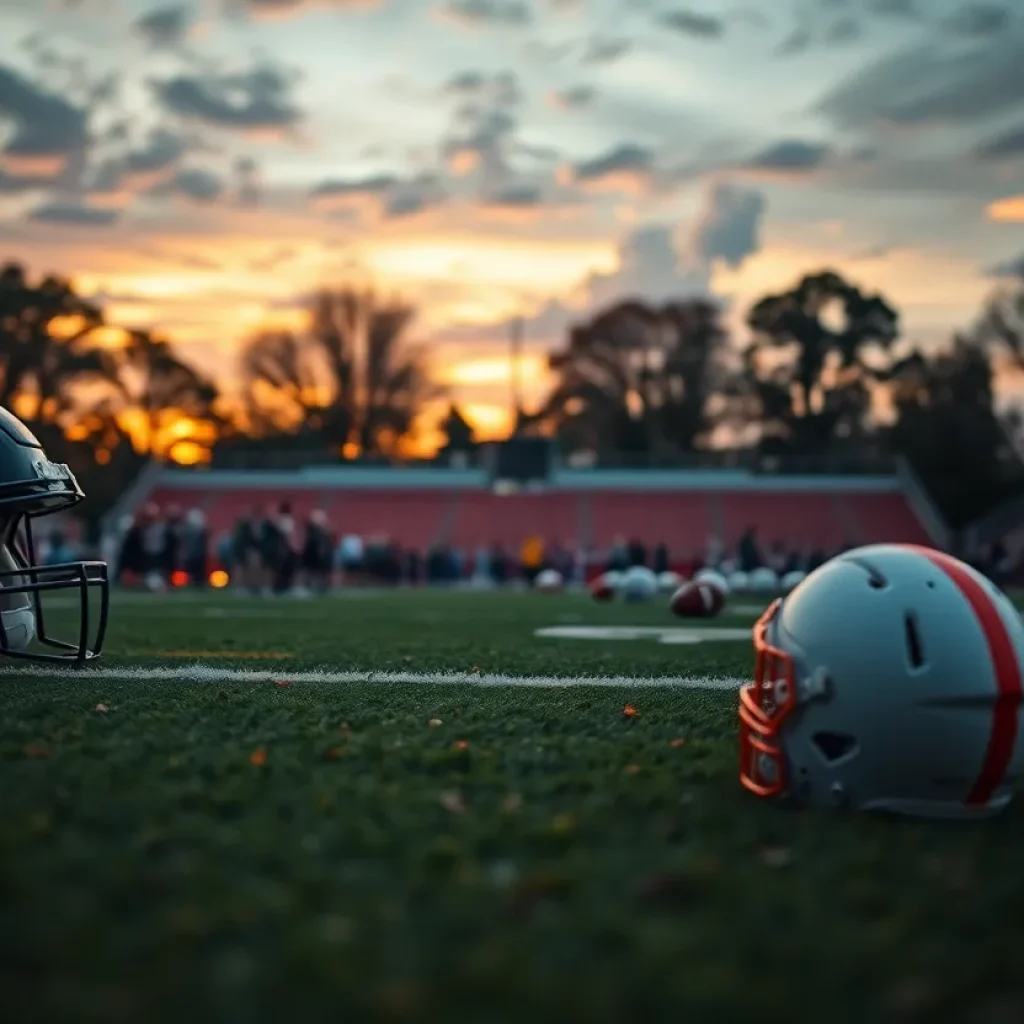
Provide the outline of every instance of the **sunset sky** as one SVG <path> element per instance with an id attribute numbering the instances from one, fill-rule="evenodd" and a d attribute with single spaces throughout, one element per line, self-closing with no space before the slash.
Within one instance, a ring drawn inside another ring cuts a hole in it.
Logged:
<path id="1" fill-rule="evenodd" d="M 239 340 L 261 325 L 295 323 L 304 295 L 318 285 L 372 279 L 420 303 L 415 339 L 429 342 L 439 373 L 484 432 L 504 427 L 509 392 L 505 356 L 509 317 L 525 318 L 527 395 L 536 399 L 546 387 L 543 353 L 585 309 L 628 294 L 655 299 L 710 293 L 727 303 L 736 321 L 751 300 L 827 263 L 901 308 L 906 336 L 932 345 L 968 323 L 996 279 L 1024 265 L 1024 17 L 1019 5 L 921 0 L 780 0 L 760 5 L 707 0 L 687 6 L 653 0 L 239 0 L 0 0 L 0 260 L 19 257 L 33 270 L 71 273 L 118 324 L 161 326 L 189 358 L 231 388 Z"/>

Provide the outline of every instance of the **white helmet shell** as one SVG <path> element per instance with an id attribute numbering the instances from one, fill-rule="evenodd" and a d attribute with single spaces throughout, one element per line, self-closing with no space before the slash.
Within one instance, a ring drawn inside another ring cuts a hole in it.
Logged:
<path id="1" fill-rule="evenodd" d="M 749 589 L 753 592 L 761 594 L 775 593 L 779 587 L 779 578 L 776 572 L 769 567 L 763 566 L 751 571 L 749 578 Z"/>
<path id="2" fill-rule="evenodd" d="M 728 586 L 730 590 L 735 593 L 745 593 L 749 588 L 749 578 L 747 573 L 741 570 L 736 570 L 728 575 Z"/>
<path id="3" fill-rule="evenodd" d="M 806 573 L 800 570 L 794 570 L 782 576 L 781 583 L 781 589 L 786 593 L 790 592 L 806 578 Z"/>
<path id="4" fill-rule="evenodd" d="M 682 578 L 679 573 L 671 570 L 667 570 L 658 574 L 658 590 L 663 593 L 674 593 L 678 588 L 682 582 Z"/>
<path id="5" fill-rule="evenodd" d="M 1007 597 L 984 576 L 947 554 L 911 545 L 874 545 L 845 552 L 814 571 L 789 595 L 772 603 L 754 629 L 755 679 L 740 690 L 741 783 L 759 796 L 786 798 L 805 805 L 884 811 L 927 817 L 964 818 L 992 815 L 1007 806 L 1024 764 L 1024 744 L 1019 726 L 1024 658 L 1024 623 Z"/>
<path id="6" fill-rule="evenodd" d="M 557 569 L 549 568 L 541 571 L 535 578 L 534 585 L 537 590 L 543 593 L 553 593 L 561 590 L 563 586 L 564 582 L 562 575 Z"/>
<path id="7" fill-rule="evenodd" d="M 658 582 L 656 574 L 649 568 L 639 565 L 632 567 L 625 572 L 621 584 L 621 594 L 624 600 L 631 602 L 641 602 L 651 600 L 656 594 L 658 590 Z"/>

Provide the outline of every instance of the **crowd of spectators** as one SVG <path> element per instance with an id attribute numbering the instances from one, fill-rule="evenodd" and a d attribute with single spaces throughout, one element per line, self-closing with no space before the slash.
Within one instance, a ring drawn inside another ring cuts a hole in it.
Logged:
<path id="1" fill-rule="evenodd" d="M 106 559 L 113 565 L 115 581 L 161 589 L 169 585 L 230 586 L 249 593 L 322 593 L 337 585 L 451 585 L 467 583 L 497 587 L 516 582 L 530 583 L 543 568 L 556 568 L 567 582 L 584 582 L 600 571 L 646 565 L 657 573 L 670 569 L 689 575 L 703 567 L 750 572 L 765 565 L 782 575 L 797 569 L 808 573 L 838 552 L 810 546 L 801 547 L 778 540 L 762 541 L 751 525 L 730 549 L 717 537 L 710 537 L 703 551 L 679 551 L 664 541 L 620 537 L 608 548 L 583 547 L 537 535 L 527 537 L 513 550 L 497 542 L 470 551 L 443 544 L 418 552 L 387 537 L 364 536 L 333 530 L 323 512 L 315 511 L 303 522 L 297 522 L 287 500 L 274 507 L 252 509 L 229 531 L 211 538 L 202 511 L 146 506 L 107 541 Z M 1002 545 L 995 545 L 976 565 L 998 581 L 1008 582 L 1014 569 Z M 67 557 L 67 546 L 59 536 L 49 538 L 54 552 Z"/>

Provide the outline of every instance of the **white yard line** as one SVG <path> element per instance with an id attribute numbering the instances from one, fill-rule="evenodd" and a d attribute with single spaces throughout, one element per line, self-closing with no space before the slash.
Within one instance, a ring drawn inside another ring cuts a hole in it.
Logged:
<path id="1" fill-rule="evenodd" d="M 33 666 L 19 667 L 4 666 L 0 671 L 0 677 L 78 678 L 82 681 L 104 680 L 129 682 L 242 683 L 273 682 L 347 684 L 353 683 L 435 685 L 459 684 L 486 687 L 529 688 L 606 687 L 650 687 L 704 690 L 736 690 L 745 680 L 722 676 L 665 676 L 648 678 L 636 676 L 594 677 L 580 676 L 524 676 L 504 674 L 461 672 L 393 672 L 309 670 L 304 671 L 236 669 L 224 668 L 200 663 L 186 666 L 84 668 L 80 670 L 64 670 Z"/>

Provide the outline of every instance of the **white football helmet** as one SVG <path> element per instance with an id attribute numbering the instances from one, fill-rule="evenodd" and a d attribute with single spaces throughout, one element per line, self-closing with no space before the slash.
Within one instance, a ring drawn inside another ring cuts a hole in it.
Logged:
<path id="1" fill-rule="evenodd" d="M 741 594 L 747 591 L 749 587 L 749 578 L 747 573 L 740 570 L 736 570 L 729 574 L 727 581 L 729 589 L 732 592 Z"/>
<path id="2" fill-rule="evenodd" d="M 770 594 L 776 592 L 779 587 L 779 576 L 771 567 L 763 566 L 751 571 L 748 583 L 750 591 L 760 594 Z"/>
<path id="3" fill-rule="evenodd" d="M 542 570 L 536 577 L 534 583 L 535 589 L 542 593 L 554 593 L 559 591 L 563 588 L 564 582 L 562 575 L 558 570 L 551 568 L 547 568 Z"/>
<path id="4" fill-rule="evenodd" d="M 682 578 L 679 573 L 671 570 L 667 570 L 658 574 L 658 590 L 663 593 L 674 593 L 678 588 L 682 582 Z"/>
<path id="5" fill-rule="evenodd" d="M 794 570 L 785 574 L 781 579 L 780 583 L 782 590 L 786 593 L 790 592 L 806 578 L 806 573 L 800 570 Z"/>
<path id="6" fill-rule="evenodd" d="M 913 545 L 873 545 L 845 552 L 814 571 L 787 596 L 772 603 L 754 628 L 755 676 L 740 692 L 741 783 L 754 794 L 817 807 L 845 807 L 944 818 L 985 817 L 1007 806 L 1024 764 L 1024 743 L 1020 734 L 1024 624 L 1010 600 L 986 577 L 947 554 Z"/>
<path id="7" fill-rule="evenodd" d="M 628 569 L 623 576 L 620 589 L 623 599 L 628 602 L 642 602 L 651 600 L 658 592 L 658 583 L 656 574 L 646 566 L 638 565 Z"/>

